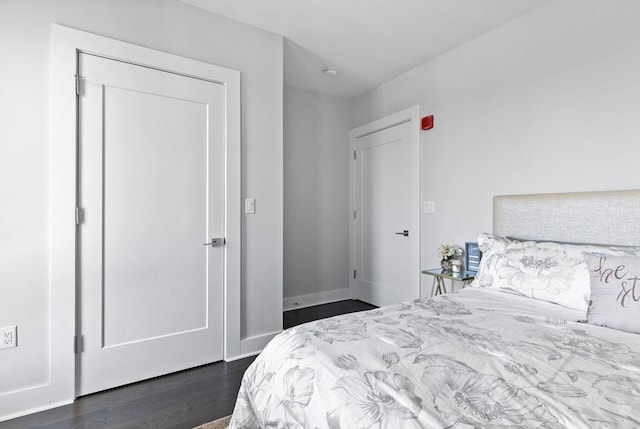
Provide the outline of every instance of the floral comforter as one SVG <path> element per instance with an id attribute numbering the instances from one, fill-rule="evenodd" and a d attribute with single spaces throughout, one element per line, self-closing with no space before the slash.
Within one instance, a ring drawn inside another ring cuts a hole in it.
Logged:
<path id="1" fill-rule="evenodd" d="M 490 290 L 470 288 L 457 293 L 393 305 L 370 311 L 335 317 L 294 327 L 274 338 L 245 373 L 229 428 L 460 428 L 640 428 L 640 336 L 577 322 L 585 314 L 552 304 Z"/>

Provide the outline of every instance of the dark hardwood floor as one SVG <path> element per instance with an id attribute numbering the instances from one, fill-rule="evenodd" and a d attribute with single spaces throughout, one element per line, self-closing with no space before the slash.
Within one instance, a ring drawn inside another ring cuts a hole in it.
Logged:
<path id="1" fill-rule="evenodd" d="M 73 404 L 0 423 L 1 429 L 28 428 L 67 429 L 88 428 L 190 428 L 232 413 L 242 374 L 254 359 L 254 356 L 231 362 L 220 362 L 85 396 L 77 399 Z"/>
<path id="2" fill-rule="evenodd" d="M 338 315 L 373 309 L 378 307 L 361 301 L 355 300 L 345 300 L 327 304 L 287 311 L 283 313 L 283 328 L 287 329 L 294 326 L 316 320 Z"/>
<path id="3" fill-rule="evenodd" d="M 73 404 L 11 420 L 0 422 L 0 429 L 59 429 L 130 428 L 187 429 L 228 415 L 232 412 L 242 376 L 255 357 L 249 357 L 231 362 L 220 362 L 160 377 L 78 398 Z M 336 315 L 376 308 L 361 301 L 348 300 L 284 312 L 282 326 L 286 329 L 299 324 Z"/>

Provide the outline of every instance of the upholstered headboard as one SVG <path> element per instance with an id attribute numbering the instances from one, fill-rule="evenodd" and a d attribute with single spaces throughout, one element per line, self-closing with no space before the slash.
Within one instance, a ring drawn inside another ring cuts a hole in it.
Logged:
<path id="1" fill-rule="evenodd" d="M 495 196 L 493 202 L 493 232 L 498 235 L 523 239 L 528 239 L 583 243 L 623 245 L 640 245 L 640 189 L 634 190 L 594 192 L 518 195 Z"/>

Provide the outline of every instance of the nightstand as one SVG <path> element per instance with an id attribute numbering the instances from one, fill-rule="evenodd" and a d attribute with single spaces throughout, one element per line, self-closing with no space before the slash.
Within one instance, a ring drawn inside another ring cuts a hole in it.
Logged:
<path id="1" fill-rule="evenodd" d="M 433 276 L 431 296 L 439 295 L 447 292 L 445 280 L 447 279 L 451 281 L 450 289 L 453 293 L 454 289 L 454 282 L 461 282 L 463 288 L 470 284 L 475 277 L 476 273 L 467 271 L 457 272 L 453 272 L 445 271 L 440 268 L 421 271 L 423 272 L 421 273 Z M 420 297 L 423 298 L 422 289 L 421 289 Z"/>

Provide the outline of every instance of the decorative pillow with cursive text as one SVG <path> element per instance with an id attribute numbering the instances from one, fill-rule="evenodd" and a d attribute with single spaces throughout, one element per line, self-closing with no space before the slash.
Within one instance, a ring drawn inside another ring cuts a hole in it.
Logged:
<path id="1" fill-rule="evenodd" d="M 587 258 L 587 265 L 590 273 L 591 303 L 588 312 L 588 323 L 634 333 L 640 333 L 640 256 L 612 256 L 594 255 Z"/>

